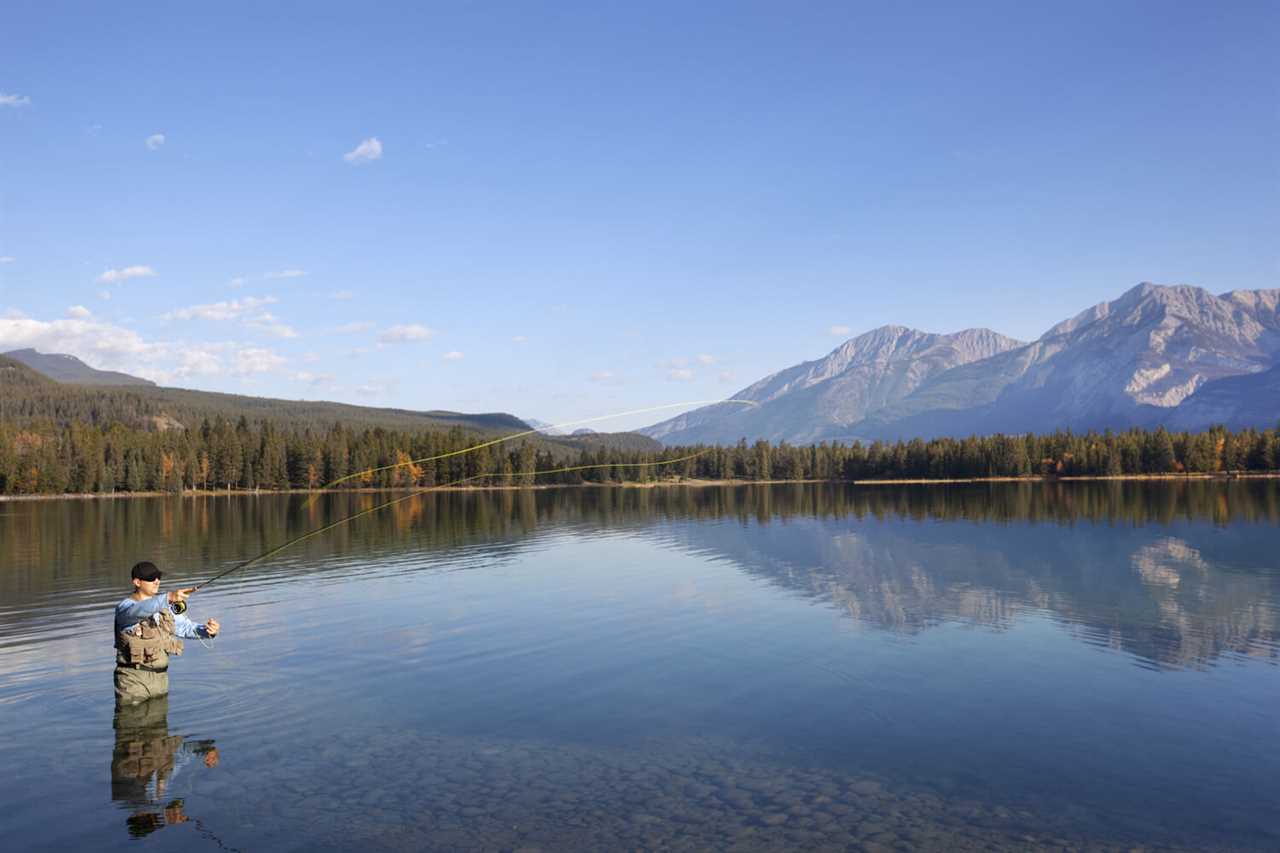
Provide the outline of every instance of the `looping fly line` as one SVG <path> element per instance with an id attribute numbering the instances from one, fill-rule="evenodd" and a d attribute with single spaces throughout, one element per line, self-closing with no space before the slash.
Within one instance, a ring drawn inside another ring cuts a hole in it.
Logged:
<path id="1" fill-rule="evenodd" d="M 348 481 L 384 471 L 406 466 L 426 463 L 454 457 L 550 430 L 565 428 L 668 409 L 692 406 L 719 404 L 740 404 L 758 407 L 757 401 L 730 398 L 725 400 L 695 401 L 668 404 L 565 422 L 520 432 L 490 440 L 464 448 L 418 459 L 407 460 L 364 470 L 347 475 L 322 485 L 319 490 L 308 499 L 305 506 L 310 506 L 318 496 L 318 492 L 326 491 Z"/>

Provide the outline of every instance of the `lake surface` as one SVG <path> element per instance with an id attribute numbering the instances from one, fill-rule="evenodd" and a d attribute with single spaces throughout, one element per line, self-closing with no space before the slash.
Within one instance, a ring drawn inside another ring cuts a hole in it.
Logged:
<path id="1" fill-rule="evenodd" d="M 0 835 L 7 849 L 339 850 L 890 849 L 1280 849 L 1280 489 L 1274 481 L 898 487 L 595 488 L 424 494 L 311 539 L 193 596 L 189 616 L 220 619 L 224 633 L 206 649 L 194 641 L 172 665 L 170 698 L 113 719 L 112 606 L 129 591 L 129 566 L 148 558 L 165 570 L 164 589 L 195 582 L 311 529 L 387 500 L 385 495 L 263 496 L 0 503 Z"/>

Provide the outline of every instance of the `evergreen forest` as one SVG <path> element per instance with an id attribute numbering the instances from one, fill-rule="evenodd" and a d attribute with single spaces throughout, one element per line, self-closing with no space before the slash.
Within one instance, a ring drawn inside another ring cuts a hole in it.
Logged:
<path id="1" fill-rule="evenodd" d="M 1220 427 L 1197 433 L 1137 429 L 1101 432 L 979 436 L 886 442 L 823 443 L 807 446 L 740 441 L 736 446 L 662 447 L 651 439 L 632 434 L 562 437 L 528 436 L 466 452 L 467 448 L 526 430 L 524 423 L 508 415 L 468 415 L 370 410 L 370 422 L 359 423 L 360 408 L 337 404 L 276 402 L 196 392 L 162 395 L 179 390 L 61 385 L 13 361 L 0 362 L 0 495 L 312 489 L 346 478 L 342 488 L 419 488 L 452 484 L 509 485 L 651 482 L 689 479 L 858 481 L 869 480 L 1260 473 L 1280 470 L 1280 442 L 1276 429 L 1231 431 Z M 338 413 L 327 425 L 318 419 Z"/>

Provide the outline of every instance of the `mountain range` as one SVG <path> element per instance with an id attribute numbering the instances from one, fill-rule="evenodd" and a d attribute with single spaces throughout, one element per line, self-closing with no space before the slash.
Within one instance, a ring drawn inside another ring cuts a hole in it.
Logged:
<path id="1" fill-rule="evenodd" d="M 885 326 L 846 341 L 825 357 L 776 372 L 731 395 L 758 405 L 720 404 L 704 407 L 637 431 L 670 445 L 702 443 L 732 444 L 741 439 L 806 443 L 827 440 L 887 440 L 956 435 L 1167 426 L 1191 431 L 1222 423 L 1232 428 L 1274 426 L 1280 417 L 1280 290 L 1233 291 L 1217 295 L 1198 287 L 1142 283 L 1112 301 L 1101 303 L 1053 326 L 1033 342 L 1024 343 L 986 329 L 970 329 L 950 334 L 931 334 L 899 326 Z"/>

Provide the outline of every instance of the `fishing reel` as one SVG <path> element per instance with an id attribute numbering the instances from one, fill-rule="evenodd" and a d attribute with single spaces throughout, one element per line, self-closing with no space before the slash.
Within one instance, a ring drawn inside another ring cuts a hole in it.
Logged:
<path id="1" fill-rule="evenodd" d="M 185 613 L 187 609 L 187 605 L 185 601 L 176 601 L 169 604 L 171 611 L 176 615 L 181 615 Z"/>

